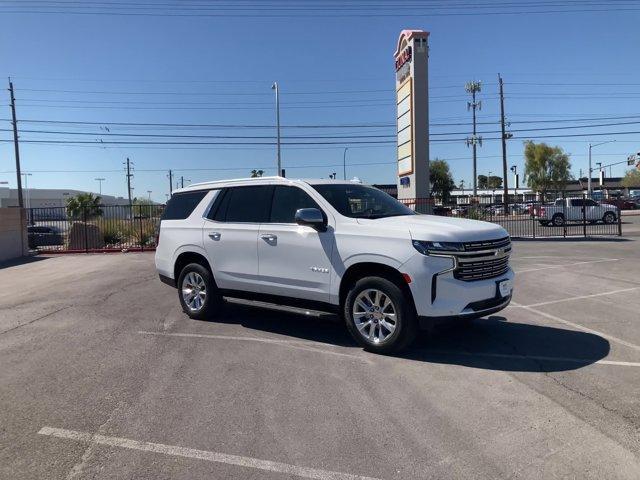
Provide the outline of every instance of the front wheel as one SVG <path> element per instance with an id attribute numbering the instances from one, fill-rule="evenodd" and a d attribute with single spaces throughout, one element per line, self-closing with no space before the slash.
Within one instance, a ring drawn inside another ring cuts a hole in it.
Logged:
<path id="1" fill-rule="evenodd" d="M 616 220 L 616 215 L 612 212 L 606 212 L 603 217 L 603 222 L 606 224 L 611 224 L 615 222 Z"/>
<path id="2" fill-rule="evenodd" d="M 386 279 L 378 277 L 365 277 L 356 282 L 351 288 L 347 295 L 344 307 L 344 317 L 348 329 L 355 340 L 368 351 L 379 353 L 389 353 L 401 350 L 409 345 L 416 338 L 417 324 L 416 313 L 407 295 L 394 283 Z"/>
<path id="3" fill-rule="evenodd" d="M 222 298 L 219 294 L 211 273 L 207 268 L 197 263 L 192 263 L 185 266 L 182 270 L 179 276 L 178 283 L 179 298 L 183 310 L 190 318 L 203 320 L 215 316 L 222 306 Z"/>

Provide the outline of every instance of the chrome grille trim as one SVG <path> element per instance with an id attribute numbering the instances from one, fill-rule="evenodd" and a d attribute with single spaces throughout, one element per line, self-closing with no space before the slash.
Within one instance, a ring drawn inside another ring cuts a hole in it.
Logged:
<path id="1" fill-rule="evenodd" d="M 510 237 L 504 237 L 499 239 L 493 240 L 480 241 L 472 242 L 467 242 L 463 243 L 465 252 L 468 252 L 480 250 L 492 250 L 503 247 L 511 245 Z"/>
<path id="2" fill-rule="evenodd" d="M 455 254 L 456 266 L 453 272 L 454 278 L 464 281 L 472 281 L 488 279 L 497 277 L 507 272 L 509 268 L 509 258 L 511 251 L 511 244 L 509 236 L 503 238 L 494 240 L 464 243 L 465 252 L 459 252 Z"/>

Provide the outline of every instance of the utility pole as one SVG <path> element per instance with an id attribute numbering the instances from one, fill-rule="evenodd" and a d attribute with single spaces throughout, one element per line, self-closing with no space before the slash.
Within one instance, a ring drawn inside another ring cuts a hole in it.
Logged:
<path id="1" fill-rule="evenodd" d="M 98 181 L 99 183 L 99 195 L 102 195 L 102 191 L 101 186 L 103 181 L 105 181 L 105 178 L 95 178 L 94 180 Z"/>
<path id="2" fill-rule="evenodd" d="M 501 121 L 502 156 L 503 170 L 503 191 L 504 211 L 506 216 L 508 213 L 508 186 L 507 161 L 506 140 L 512 136 L 506 132 L 504 105 L 504 101 L 503 82 L 502 77 L 498 74 L 500 97 Z"/>
<path id="3" fill-rule="evenodd" d="M 19 146 L 17 124 L 15 105 L 15 101 L 13 85 L 9 77 L 9 87 L 11 106 L 14 143 L 15 156 L 17 179 L 18 203 L 19 208 L 23 208 L 24 206 L 20 163 Z"/>
<path id="4" fill-rule="evenodd" d="M 126 169 L 127 173 L 126 174 L 127 181 L 128 199 L 130 210 L 132 205 L 131 190 L 131 177 L 134 177 L 132 173 L 131 175 L 130 160 L 127 156 L 126 163 Z"/>
<path id="5" fill-rule="evenodd" d="M 279 94 L 279 90 L 278 83 L 274 82 L 271 88 L 275 90 L 276 104 L 276 117 L 277 139 L 277 176 L 282 176 L 281 167 L 281 148 L 280 125 L 280 113 Z"/>
<path id="6" fill-rule="evenodd" d="M 609 140 L 611 141 L 600 142 L 602 143 L 593 144 L 589 143 L 588 158 L 588 185 L 587 189 L 588 197 L 591 198 L 592 192 L 592 178 L 591 180 L 593 170 L 592 165 L 592 148 L 598 146 L 606 144 L 615 142 L 617 140 Z"/>
<path id="7" fill-rule="evenodd" d="M 172 170 L 170 169 L 168 174 L 169 184 L 169 197 L 170 199 L 172 195 L 173 183 L 173 179 Z"/>
<path id="8" fill-rule="evenodd" d="M 465 86 L 465 92 L 472 94 L 472 101 L 467 103 L 468 110 L 472 110 L 473 120 L 473 132 L 472 136 L 467 138 L 466 141 L 467 146 L 471 145 L 473 150 L 473 195 L 477 197 L 477 145 L 482 145 L 482 136 L 477 136 L 476 125 L 476 110 L 481 108 L 481 101 L 476 101 L 476 94 L 481 91 L 481 82 L 477 81 L 470 81 Z"/>
<path id="9" fill-rule="evenodd" d="M 343 179 L 346 180 L 346 155 L 348 148 L 349 147 L 345 147 L 344 149 L 343 156 Z"/>

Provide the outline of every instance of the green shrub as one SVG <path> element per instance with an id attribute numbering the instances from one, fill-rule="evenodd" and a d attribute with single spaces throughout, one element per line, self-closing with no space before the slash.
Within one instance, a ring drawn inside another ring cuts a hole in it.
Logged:
<path id="1" fill-rule="evenodd" d="M 487 217 L 487 211 L 479 207 L 475 206 L 468 209 L 467 218 L 477 220 L 485 220 Z"/>
<path id="2" fill-rule="evenodd" d="M 132 235 L 132 230 L 130 221 L 126 220 L 109 220 L 100 225 L 101 230 L 103 235 L 104 243 L 108 245 L 117 245 L 127 243 Z"/>
<path id="3" fill-rule="evenodd" d="M 149 219 L 136 219 L 134 223 L 133 228 L 132 234 L 133 238 L 138 245 L 145 246 L 153 245 L 155 241 L 156 221 Z"/>

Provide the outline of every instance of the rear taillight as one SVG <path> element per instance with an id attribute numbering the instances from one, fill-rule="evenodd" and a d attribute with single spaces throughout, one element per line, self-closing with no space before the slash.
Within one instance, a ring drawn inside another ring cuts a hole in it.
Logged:
<path id="1" fill-rule="evenodd" d="M 540 210 L 540 216 L 545 216 L 546 214 L 546 209 L 543 207 L 541 207 Z"/>

